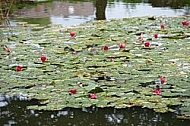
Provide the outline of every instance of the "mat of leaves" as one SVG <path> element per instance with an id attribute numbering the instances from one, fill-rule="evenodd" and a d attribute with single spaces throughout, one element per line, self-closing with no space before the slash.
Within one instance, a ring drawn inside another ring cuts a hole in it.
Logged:
<path id="1" fill-rule="evenodd" d="M 158 112 L 178 112 L 184 118 L 190 118 L 190 90 L 189 86 L 190 82 L 190 27 L 181 23 L 190 21 L 190 17 L 144 17 L 140 18 L 129 18 L 116 20 L 102 21 L 93 21 L 81 25 L 66 28 L 60 25 L 55 25 L 41 26 L 37 24 L 29 24 L 26 22 L 18 22 L 16 27 L 1 28 L 0 69 L 0 93 L 5 95 L 14 96 L 14 95 L 27 97 L 29 99 L 38 99 L 41 105 L 28 106 L 28 109 L 49 110 L 60 110 L 66 107 L 80 108 L 95 105 L 98 107 L 108 107 L 123 108 L 135 106 L 141 106 L 147 108 L 153 109 Z M 160 85 L 161 95 L 155 95 L 154 92 L 156 85 Z M 159 79 L 163 75 L 166 79 L 166 83 L 161 84 Z M 151 47 L 144 47 L 143 42 L 149 42 Z M 44 63 L 40 58 L 43 54 L 47 59 Z M 17 66 L 21 66 L 23 70 L 19 71 L 15 70 Z M 118 44 L 123 44 L 124 48 L 120 48 Z M 90 94 L 94 94 L 96 97 L 92 98 Z M 75 34 L 70 36 L 70 31 Z M 159 38 L 154 38 L 156 33 Z M 180 111 L 175 108 L 180 106 Z M 70 90 L 75 90 L 74 93 Z"/>

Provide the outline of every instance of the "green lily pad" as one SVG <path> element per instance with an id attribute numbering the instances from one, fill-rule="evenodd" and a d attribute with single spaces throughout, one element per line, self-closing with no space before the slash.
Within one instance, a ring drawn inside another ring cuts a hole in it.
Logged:
<path id="1" fill-rule="evenodd" d="M 182 26 L 183 17 L 163 17 L 169 22 L 164 30 L 158 27 L 161 21 L 146 17 L 139 18 L 129 18 L 117 20 L 103 21 L 94 21 L 71 28 L 66 29 L 64 27 L 55 25 L 43 26 L 36 24 L 27 24 L 31 29 L 30 33 L 25 27 L 16 27 L 10 31 L 15 34 L 6 38 L 6 36 L 2 38 L 1 47 L 8 46 L 11 50 L 9 55 L 4 48 L 0 48 L 0 77 L 0 93 L 13 96 L 21 94 L 29 98 L 38 99 L 41 105 L 28 106 L 28 109 L 49 110 L 60 110 L 66 107 L 80 108 L 95 105 L 99 107 L 108 107 L 123 108 L 135 106 L 139 106 L 153 109 L 158 112 L 174 112 L 173 106 L 182 106 L 183 115 L 189 116 L 189 84 L 190 74 L 189 66 L 190 62 L 189 55 L 189 36 L 190 30 Z M 138 40 L 138 36 L 142 34 L 144 41 L 148 41 L 152 44 L 150 48 L 143 48 L 142 42 Z M 160 87 L 161 91 L 161 95 L 155 95 L 154 93 L 157 83 Z M 166 83 L 160 85 L 159 77 L 163 75 L 166 79 Z M 75 39 L 70 38 L 69 31 L 74 31 L 77 35 Z M 18 64 L 23 66 L 23 70 L 17 73 L 15 69 Z M 40 59 L 41 55 L 47 55 L 47 61 L 42 63 Z M 97 99 L 89 99 L 89 93 L 93 93 L 97 95 Z M 2 33 L 7 33 L 11 30 L 8 28 L 0 29 Z M 69 95 L 70 89 L 77 89 L 76 94 Z M 125 43 L 125 49 L 119 49 L 119 43 Z M 158 39 L 153 38 L 153 33 L 159 33 Z M 105 51 L 101 48 L 108 45 L 109 49 Z M 19 24 L 26 24 L 24 21 Z"/>

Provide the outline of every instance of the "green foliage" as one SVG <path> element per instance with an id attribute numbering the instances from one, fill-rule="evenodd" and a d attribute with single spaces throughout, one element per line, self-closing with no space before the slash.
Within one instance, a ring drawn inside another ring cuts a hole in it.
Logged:
<path id="1" fill-rule="evenodd" d="M 182 105 L 183 114 L 188 116 L 189 110 L 189 71 L 189 67 L 190 62 L 189 55 L 189 37 L 185 35 L 189 33 L 189 27 L 182 26 L 181 22 L 190 18 L 186 17 L 156 17 L 156 20 L 152 20 L 149 17 L 131 18 L 107 21 L 94 21 L 78 26 L 69 28 L 65 28 L 59 25 L 55 25 L 41 26 L 37 24 L 29 24 L 25 22 L 17 22 L 21 26 L 10 30 L 9 28 L 1 29 L 3 33 L 10 33 L 2 39 L 0 53 L 0 77 L 0 93 L 11 95 L 23 95 L 28 97 L 37 99 L 41 102 L 41 106 L 29 106 L 28 109 L 49 110 L 59 110 L 65 107 L 72 107 L 76 108 L 87 107 L 93 105 L 100 107 L 107 107 L 124 108 L 134 106 L 140 106 L 152 109 L 159 112 L 176 111 L 170 108 L 172 106 Z M 163 93 L 158 96 L 153 93 L 157 84 L 159 84 L 159 76 L 165 76 L 167 81 L 159 87 Z M 151 45 L 150 49 L 145 47 L 138 39 L 140 33 L 144 36 L 144 41 L 150 41 Z M 47 55 L 47 61 L 43 62 L 39 59 L 41 55 Z M 23 70 L 19 72 L 15 71 L 17 65 L 23 66 Z M 90 99 L 89 94 L 95 93 L 98 99 Z M 160 20 L 164 22 L 166 29 L 160 29 Z M 119 43 L 125 43 L 126 49 L 119 49 Z M 76 94 L 69 94 L 70 89 L 77 89 Z M 70 37 L 71 30 L 77 34 L 75 38 Z M 155 39 L 153 36 L 154 33 L 159 33 L 159 38 Z M 110 50 L 104 51 L 101 47 L 108 46 Z M 12 52 L 5 51 L 8 46 Z M 172 40 L 169 36 L 173 36 Z"/>

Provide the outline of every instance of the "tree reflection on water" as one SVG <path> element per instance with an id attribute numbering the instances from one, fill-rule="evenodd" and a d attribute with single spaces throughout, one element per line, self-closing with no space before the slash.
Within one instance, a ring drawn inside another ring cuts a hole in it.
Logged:
<path id="1" fill-rule="evenodd" d="M 87 0 L 89 1 L 83 0 L 72 0 L 64 1 L 60 0 L 51 1 L 42 3 L 37 3 L 31 2 L 30 4 L 22 2 L 13 5 L 13 11 L 10 17 L 22 22 L 27 22 L 30 24 L 40 24 L 44 25 L 53 24 L 60 24 L 66 27 L 68 26 L 77 25 L 90 21 L 95 20 L 93 19 L 100 20 L 113 19 L 133 17 L 138 17 L 150 15 L 159 16 L 163 15 L 168 16 L 185 15 L 190 14 L 190 8 L 189 10 L 190 0 L 158 0 L 120 0 Z M 179 8 L 181 9 L 174 9 Z"/>
<path id="2" fill-rule="evenodd" d="M 189 0 L 148 0 L 148 3 L 152 3 L 150 4 L 154 7 L 169 7 L 173 9 L 179 9 L 183 8 L 183 7 L 188 5 L 189 4 L 190 4 L 189 2 L 188 4 Z"/>
<path id="3" fill-rule="evenodd" d="M 105 20 L 106 18 L 105 9 L 106 11 L 107 0 L 96 0 L 96 20 Z"/>
<path id="4" fill-rule="evenodd" d="M 190 6 L 190 1 L 188 0 L 144 0 L 146 1 L 142 1 L 145 3 L 150 3 L 152 7 L 168 7 L 172 9 L 184 9 L 184 15 L 189 15 L 190 13 L 190 9 L 189 4 Z M 96 0 L 96 5 L 95 3 L 96 11 L 96 20 L 105 20 L 106 18 L 106 11 L 105 13 L 106 9 L 107 3 L 110 4 L 115 2 L 112 0 L 108 2 L 106 1 L 108 0 Z M 126 3 L 126 9 L 129 8 L 128 5 L 129 7 L 128 3 L 141 3 L 143 2 L 140 0 L 135 0 L 137 1 L 129 0 L 118 0 L 118 2 L 121 1 L 124 3 Z M 132 5 L 129 6 L 133 6 L 135 9 L 136 4 L 132 4 Z"/>

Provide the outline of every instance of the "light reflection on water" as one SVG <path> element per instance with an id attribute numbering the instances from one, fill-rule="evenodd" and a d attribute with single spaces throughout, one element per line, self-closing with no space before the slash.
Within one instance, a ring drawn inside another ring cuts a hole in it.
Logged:
<path id="1" fill-rule="evenodd" d="M 169 16 L 184 15 L 184 10 L 182 9 L 177 9 L 175 10 L 168 7 L 163 8 L 159 7 L 152 7 L 150 4 L 146 3 L 128 3 L 118 2 L 113 5 L 115 6 L 108 6 L 106 11 L 107 19 L 118 18 L 136 17 L 147 16 Z"/>
<path id="2" fill-rule="evenodd" d="M 78 25 L 84 23 L 88 21 L 91 21 L 97 18 L 95 14 L 97 10 L 95 3 L 91 2 L 80 2 L 72 3 L 59 1 L 55 1 L 51 3 L 46 3 L 38 5 L 32 8 L 24 8 L 16 12 L 17 17 L 19 17 L 21 21 L 26 21 L 30 23 L 50 24 L 60 24 L 66 27 L 69 26 L 74 25 Z M 150 3 L 127 3 L 120 1 L 116 1 L 112 2 L 107 2 L 107 5 L 105 11 L 105 18 L 109 20 L 110 19 L 117 18 L 139 17 L 140 16 L 172 16 L 183 15 L 188 12 L 187 11 L 184 6 L 180 8 L 182 9 L 172 9 L 169 7 L 152 7 Z M 99 13 L 103 13 L 102 11 Z"/>
<path id="3" fill-rule="evenodd" d="M 76 109 L 74 108 L 66 108 L 62 110 L 58 111 L 45 111 L 27 110 L 26 107 L 28 105 L 35 105 L 39 103 L 35 100 L 28 101 L 26 98 L 21 97 L 5 97 L 2 95 L 0 95 L 0 102 L 6 102 L 9 104 L 6 106 L 0 106 L 0 125 L 5 126 L 17 125 L 22 126 L 30 125 L 33 126 L 45 126 L 43 125 L 50 126 L 54 125 L 57 126 L 187 126 L 190 122 L 190 120 L 177 119 L 174 113 L 167 113 L 163 114 L 161 113 L 157 113 L 151 110 L 145 108 L 135 107 L 123 109 L 105 108 L 98 108 L 94 106 L 87 108 Z"/>
<path id="4" fill-rule="evenodd" d="M 70 16 L 69 18 L 58 17 L 60 16 L 56 17 L 54 16 L 50 16 L 50 20 L 51 24 L 62 24 L 60 25 L 64 26 L 68 27 L 66 26 L 77 25 L 82 24 L 88 21 L 94 20 L 93 19 L 94 17 L 92 16 L 94 15 L 87 17 L 86 18 L 74 16 Z"/>

